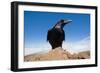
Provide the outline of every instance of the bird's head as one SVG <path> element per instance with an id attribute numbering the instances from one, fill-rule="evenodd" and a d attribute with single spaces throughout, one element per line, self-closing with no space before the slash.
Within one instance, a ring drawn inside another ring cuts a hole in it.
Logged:
<path id="1" fill-rule="evenodd" d="M 73 21 L 68 19 L 64 20 L 66 19 L 62 19 L 58 22 L 57 23 L 54 27 L 55 28 L 59 28 L 63 29 L 64 26 L 69 23 Z"/>
<path id="2" fill-rule="evenodd" d="M 66 19 L 61 19 L 60 21 L 62 25 L 61 24 L 62 28 L 67 24 L 73 21 L 68 19 L 64 20 Z"/>
<path id="3" fill-rule="evenodd" d="M 66 19 L 61 19 L 60 21 L 61 25 L 61 29 L 62 28 L 67 24 L 71 22 L 72 22 L 72 20 Z"/>

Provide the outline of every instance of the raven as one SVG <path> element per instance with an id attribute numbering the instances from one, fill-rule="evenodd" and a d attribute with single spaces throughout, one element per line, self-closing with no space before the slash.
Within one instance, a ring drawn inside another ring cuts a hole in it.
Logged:
<path id="1" fill-rule="evenodd" d="M 73 20 L 70 20 L 66 19 L 68 20 L 61 19 L 61 20 L 57 22 L 57 23 L 52 29 L 48 30 L 47 37 L 47 41 L 49 41 L 49 42 L 52 47 L 52 49 L 55 49 L 57 47 L 62 47 L 62 43 L 65 39 L 65 33 L 63 29 L 64 26 L 72 21 Z"/>

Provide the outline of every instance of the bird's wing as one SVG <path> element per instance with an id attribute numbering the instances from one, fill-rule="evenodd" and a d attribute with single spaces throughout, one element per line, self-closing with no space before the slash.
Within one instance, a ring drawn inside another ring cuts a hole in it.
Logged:
<path id="1" fill-rule="evenodd" d="M 48 30 L 47 37 L 47 42 L 49 40 L 50 36 L 50 30 Z"/>
<path id="2" fill-rule="evenodd" d="M 63 39 L 65 42 L 65 33 L 63 29 Z"/>

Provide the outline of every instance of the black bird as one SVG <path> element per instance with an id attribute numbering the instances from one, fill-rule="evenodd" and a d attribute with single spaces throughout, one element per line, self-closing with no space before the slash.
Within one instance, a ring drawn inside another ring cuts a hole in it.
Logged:
<path id="1" fill-rule="evenodd" d="M 52 47 L 52 49 L 55 49 L 57 47 L 62 47 L 62 43 L 65 39 L 65 33 L 63 29 L 64 26 L 72 21 L 73 20 L 70 20 L 66 19 L 68 20 L 61 19 L 61 20 L 57 22 L 57 23 L 52 29 L 48 30 L 47 38 L 47 42 L 48 40 L 49 42 Z"/>

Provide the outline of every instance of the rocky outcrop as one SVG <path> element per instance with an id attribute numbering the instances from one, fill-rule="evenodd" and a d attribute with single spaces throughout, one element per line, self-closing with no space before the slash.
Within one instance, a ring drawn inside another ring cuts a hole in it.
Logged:
<path id="1" fill-rule="evenodd" d="M 56 48 L 52 50 L 47 53 L 41 54 L 34 54 L 28 55 L 24 57 L 24 61 L 28 61 L 26 62 L 31 61 L 38 61 L 51 60 L 63 60 L 76 59 L 86 59 L 90 58 L 90 51 L 86 51 L 72 54 L 68 51 L 67 50 L 63 50 L 63 49 L 59 47 L 60 48 Z"/>

